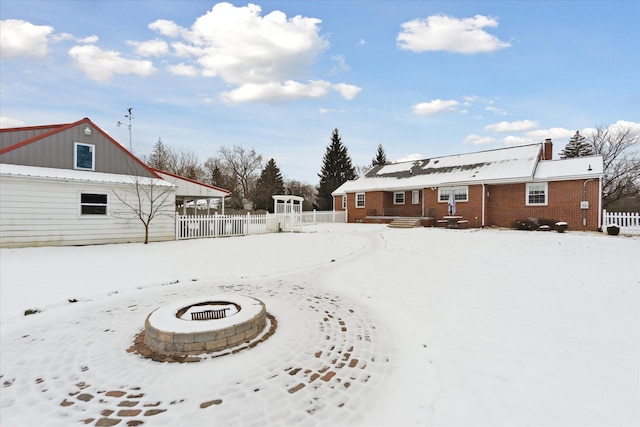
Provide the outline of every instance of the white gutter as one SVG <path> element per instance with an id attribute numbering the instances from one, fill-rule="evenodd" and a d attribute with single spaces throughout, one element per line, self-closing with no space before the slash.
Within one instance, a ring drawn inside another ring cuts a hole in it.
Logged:
<path id="1" fill-rule="evenodd" d="M 482 203 L 481 222 L 481 227 L 484 228 L 485 226 L 485 205 L 486 193 L 485 188 L 485 184 L 483 181 L 482 186 Z"/>

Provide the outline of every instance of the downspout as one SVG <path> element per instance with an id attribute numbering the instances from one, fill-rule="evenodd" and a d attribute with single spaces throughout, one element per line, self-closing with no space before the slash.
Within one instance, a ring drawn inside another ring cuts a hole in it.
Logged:
<path id="1" fill-rule="evenodd" d="M 482 186 L 482 203 L 481 222 L 481 228 L 484 228 L 485 226 L 485 202 L 486 196 L 485 185 L 483 181 Z"/>
<path id="2" fill-rule="evenodd" d="M 587 201 L 587 199 L 586 186 L 588 182 L 594 180 L 592 179 L 588 179 L 584 181 L 583 186 L 583 201 Z M 582 209 L 583 217 L 583 231 L 586 231 L 586 215 L 587 209 Z"/>
<path id="3" fill-rule="evenodd" d="M 599 190 L 598 209 L 598 229 L 602 231 L 602 181 L 602 177 L 601 175 L 598 179 L 599 183 Z"/>

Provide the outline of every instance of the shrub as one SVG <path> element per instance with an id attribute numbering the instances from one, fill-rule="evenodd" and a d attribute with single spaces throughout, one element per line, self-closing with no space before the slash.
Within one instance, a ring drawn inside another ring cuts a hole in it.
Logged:
<path id="1" fill-rule="evenodd" d="M 40 310 L 38 309 L 26 309 L 24 313 L 25 316 L 35 314 L 40 313 Z"/>

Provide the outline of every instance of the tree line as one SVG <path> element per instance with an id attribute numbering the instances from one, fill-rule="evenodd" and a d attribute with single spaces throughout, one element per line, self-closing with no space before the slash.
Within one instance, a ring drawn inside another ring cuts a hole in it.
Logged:
<path id="1" fill-rule="evenodd" d="M 160 138 L 144 161 L 151 167 L 228 190 L 232 193 L 226 205 L 233 209 L 258 209 L 273 212 L 273 194 L 286 194 L 304 197 L 303 210 L 333 210 L 332 192 L 345 182 L 363 175 L 374 166 L 389 164 L 383 147 L 380 143 L 370 164 L 354 166 L 338 130 L 334 128 L 324 156 L 317 186 L 293 179 L 284 179 L 274 157 L 267 161 L 252 148 L 248 149 L 240 145 L 219 148 L 217 155 L 200 162 L 197 155 L 190 150 L 170 148 Z M 598 127 L 584 135 L 576 132 L 560 153 L 560 158 L 566 158 L 593 155 L 602 155 L 604 160 L 603 205 L 605 209 L 612 210 L 630 200 L 635 201 L 634 209 L 638 210 L 640 201 L 640 156 L 637 149 L 640 144 L 640 135 L 628 126 L 618 125 L 609 127 Z"/>
<path id="2" fill-rule="evenodd" d="M 334 129 L 324 157 L 324 162 L 319 176 L 320 182 L 318 186 L 293 179 L 284 179 L 275 159 L 271 158 L 265 163 L 262 155 L 257 153 L 254 148 L 248 149 L 239 144 L 228 147 L 220 147 L 216 156 L 209 157 L 202 164 L 196 154 L 189 150 L 169 148 L 160 137 L 149 155 L 144 157 L 144 161 L 153 168 L 225 189 L 232 193 L 226 205 L 232 209 L 250 209 L 274 211 L 272 195 L 281 194 L 303 196 L 303 210 L 333 210 L 332 192 L 349 179 L 354 179 L 372 166 L 387 163 L 386 154 L 380 144 L 371 166 L 354 167 L 346 147 L 342 142 L 338 129 Z"/>

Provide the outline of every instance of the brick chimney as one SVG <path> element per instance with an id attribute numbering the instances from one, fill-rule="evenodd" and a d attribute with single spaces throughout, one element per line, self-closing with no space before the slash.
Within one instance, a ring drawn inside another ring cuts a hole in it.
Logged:
<path id="1" fill-rule="evenodd" d="M 552 152 L 553 146 L 551 138 L 547 138 L 543 144 L 542 149 L 542 151 L 540 155 L 540 160 L 552 160 Z"/>

